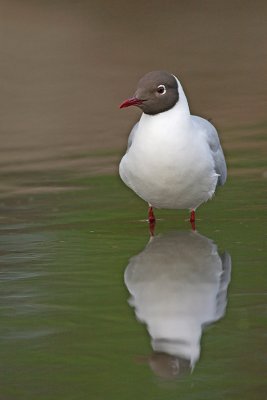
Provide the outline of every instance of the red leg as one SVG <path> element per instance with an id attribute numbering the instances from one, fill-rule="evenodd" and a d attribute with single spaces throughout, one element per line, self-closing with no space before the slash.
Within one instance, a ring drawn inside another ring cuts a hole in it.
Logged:
<path id="1" fill-rule="evenodd" d="M 195 231 L 196 230 L 195 221 L 195 210 L 192 210 L 190 213 L 190 221 L 192 229 L 193 230 Z"/>
<path id="2" fill-rule="evenodd" d="M 151 236 L 154 236 L 155 227 L 156 223 L 156 219 L 153 212 L 153 208 L 150 206 L 149 205 L 148 214 L 149 228 Z"/>
<path id="3" fill-rule="evenodd" d="M 149 223 L 155 223 L 156 221 L 156 219 L 154 215 L 152 206 L 149 206 L 148 213 L 148 219 Z"/>

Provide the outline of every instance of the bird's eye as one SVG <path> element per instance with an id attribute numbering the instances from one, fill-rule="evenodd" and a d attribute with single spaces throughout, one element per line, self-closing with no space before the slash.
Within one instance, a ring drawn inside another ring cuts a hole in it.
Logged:
<path id="1" fill-rule="evenodd" d="M 166 93 L 166 89 L 165 85 L 159 85 L 157 88 L 157 94 L 158 92 L 161 96 L 162 95 Z"/>

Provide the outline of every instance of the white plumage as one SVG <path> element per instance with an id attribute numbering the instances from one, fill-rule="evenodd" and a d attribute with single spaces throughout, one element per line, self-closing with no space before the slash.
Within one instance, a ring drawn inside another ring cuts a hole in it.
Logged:
<path id="1" fill-rule="evenodd" d="M 119 168 L 120 175 L 125 184 L 152 206 L 157 208 L 184 209 L 195 210 L 198 206 L 212 197 L 218 184 L 224 184 L 227 173 L 225 160 L 217 132 L 213 125 L 205 119 L 190 115 L 188 103 L 180 82 L 175 76 L 178 86 L 179 99 L 172 109 L 152 115 L 143 113 L 139 121 L 133 128 L 129 136 L 127 152 L 122 159 Z"/>

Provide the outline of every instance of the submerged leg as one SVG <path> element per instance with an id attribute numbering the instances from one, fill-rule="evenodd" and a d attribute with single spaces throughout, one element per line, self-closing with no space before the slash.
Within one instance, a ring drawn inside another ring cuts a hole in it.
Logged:
<path id="1" fill-rule="evenodd" d="M 156 223 L 156 219 L 154 215 L 152 206 L 149 205 L 148 214 L 149 229 L 150 231 L 151 236 L 154 236 L 155 227 Z"/>
<path id="2" fill-rule="evenodd" d="M 195 210 L 191 210 L 190 215 L 190 221 L 192 229 L 193 230 L 195 231 L 196 230 L 195 221 Z"/>

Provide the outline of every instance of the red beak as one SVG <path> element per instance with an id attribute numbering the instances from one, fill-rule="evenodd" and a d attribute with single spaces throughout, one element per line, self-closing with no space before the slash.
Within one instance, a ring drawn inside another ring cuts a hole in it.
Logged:
<path id="1" fill-rule="evenodd" d="M 135 97 L 131 97 L 133 98 L 130 98 L 126 100 L 120 105 L 120 109 L 123 108 L 128 107 L 134 105 L 139 105 L 143 103 L 143 100 L 139 99 Z"/>

